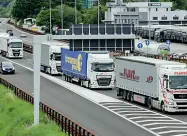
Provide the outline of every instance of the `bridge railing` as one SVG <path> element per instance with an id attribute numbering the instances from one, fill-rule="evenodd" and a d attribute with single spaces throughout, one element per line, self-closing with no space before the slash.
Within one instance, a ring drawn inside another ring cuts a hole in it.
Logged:
<path id="1" fill-rule="evenodd" d="M 68 136 L 95 136 L 95 134 L 94 134 L 85 128 L 83 127 L 79 124 L 67 117 L 66 117 L 58 112 L 56 110 L 41 102 L 40 103 L 40 107 L 43 112 L 46 113 L 49 118 L 60 126 L 62 131 L 68 134 Z M 0 83 L 9 89 L 12 90 L 15 95 L 19 98 L 23 100 L 32 104 L 34 104 L 34 100 L 33 96 L 32 96 L 21 89 L 20 89 L 14 85 L 7 81 L 2 78 L 0 78 Z"/>

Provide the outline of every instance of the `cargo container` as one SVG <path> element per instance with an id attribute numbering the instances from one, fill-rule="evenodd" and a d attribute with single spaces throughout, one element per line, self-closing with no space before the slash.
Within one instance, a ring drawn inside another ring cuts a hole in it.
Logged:
<path id="1" fill-rule="evenodd" d="M 127 57 L 120 57 L 116 58 L 116 80 L 117 96 L 122 96 L 126 100 L 133 102 L 134 101 L 145 104 L 150 108 L 155 108 L 160 110 L 165 113 L 166 112 L 187 112 L 187 71 L 186 64 L 182 63 L 169 61 L 150 58 L 139 56 L 129 56 Z"/>
<path id="2" fill-rule="evenodd" d="M 46 41 L 41 44 L 41 71 L 52 75 L 61 74 L 61 48 L 64 48 L 69 49 L 69 43 L 65 42 L 51 41 Z"/>
<path id="3" fill-rule="evenodd" d="M 61 64 L 62 72 L 65 77 L 65 80 L 70 82 L 74 81 L 80 83 L 80 85 L 91 89 L 94 88 L 114 88 L 114 78 L 115 80 L 114 71 L 114 60 L 110 57 L 109 52 L 102 52 L 98 51 L 94 52 L 95 51 L 90 52 L 72 51 L 65 49 L 61 49 Z"/>

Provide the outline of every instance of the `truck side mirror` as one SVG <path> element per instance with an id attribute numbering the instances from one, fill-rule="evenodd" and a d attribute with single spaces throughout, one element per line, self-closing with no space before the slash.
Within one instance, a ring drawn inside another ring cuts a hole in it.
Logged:
<path id="1" fill-rule="evenodd" d="M 53 56 L 53 54 L 50 55 L 50 60 L 52 60 Z"/>

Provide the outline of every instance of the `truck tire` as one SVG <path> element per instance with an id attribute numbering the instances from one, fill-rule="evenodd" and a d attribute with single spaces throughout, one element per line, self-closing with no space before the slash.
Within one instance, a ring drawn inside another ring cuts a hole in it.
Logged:
<path id="1" fill-rule="evenodd" d="M 127 90 L 124 90 L 122 96 L 124 100 L 127 100 Z"/>
<path id="2" fill-rule="evenodd" d="M 152 98 L 150 97 L 148 97 L 147 101 L 147 105 L 150 110 L 152 107 Z"/>
<path id="3" fill-rule="evenodd" d="M 131 92 L 129 90 L 127 93 L 127 100 L 130 101 L 131 99 Z"/>
<path id="4" fill-rule="evenodd" d="M 165 109 L 165 105 L 163 101 L 161 102 L 161 106 L 160 110 L 161 108 L 161 112 L 165 114 L 166 113 Z"/>
<path id="5" fill-rule="evenodd" d="M 134 100 L 134 94 L 135 93 L 131 92 L 130 99 L 130 100 L 133 104 Z"/>

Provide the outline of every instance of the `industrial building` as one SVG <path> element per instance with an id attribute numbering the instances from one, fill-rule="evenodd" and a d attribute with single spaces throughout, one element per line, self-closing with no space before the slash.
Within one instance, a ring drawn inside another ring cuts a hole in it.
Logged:
<path id="1" fill-rule="evenodd" d="M 105 13 L 105 20 L 102 21 L 106 23 L 107 24 L 120 24 L 118 23 L 126 24 L 133 23 L 136 25 L 148 25 L 150 19 L 150 24 L 153 25 L 165 25 L 182 24 L 186 24 L 187 22 L 187 11 L 182 10 L 178 10 L 172 11 L 171 9 L 173 5 L 173 3 L 171 2 L 135 2 L 123 3 L 119 0 L 114 1 L 116 2 L 107 2 L 106 7 L 107 5 L 108 10 Z M 149 11 L 150 8 L 150 13 Z"/>

